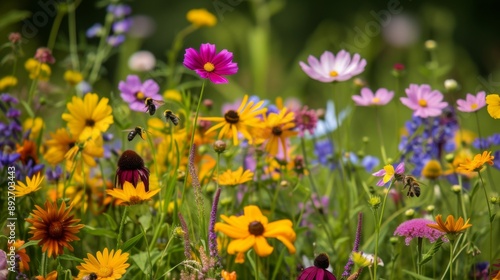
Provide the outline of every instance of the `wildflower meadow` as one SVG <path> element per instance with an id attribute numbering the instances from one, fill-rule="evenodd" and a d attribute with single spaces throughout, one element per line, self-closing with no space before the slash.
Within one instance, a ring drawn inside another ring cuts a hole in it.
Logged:
<path id="1" fill-rule="evenodd" d="M 500 279 L 500 128 L 500 88 L 494 78 L 498 70 L 498 39 L 484 61 L 454 40 L 454 34 L 474 33 L 457 29 L 461 18 L 445 6 L 388 0 L 370 10 L 362 5 L 344 21 L 332 16 L 319 21 L 313 18 L 322 14 L 320 5 L 303 13 L 307 1 L 261 0 L 222 0 L 153 4 L 160 1 L 120 1 L 42 0 L 31 3 L 32 10 L 18 9 L 13 0 L 0 3 L 0 225 L 0 280 L 29 279 L 45 280 L 186 279 L 296 279 L 300 280 L 405 279 Z M 474 44 L 487 46 L 477 38 Z"/>

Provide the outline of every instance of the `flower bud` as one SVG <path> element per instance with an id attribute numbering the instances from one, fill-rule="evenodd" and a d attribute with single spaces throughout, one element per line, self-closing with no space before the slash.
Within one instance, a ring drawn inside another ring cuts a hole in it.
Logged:
<path id="1" fill-rule="evenodd" d="M 221 140 L 216 140 L 213 145 L 215 152 L 219 154 L 225 151 L 226 147 L 226 145 L 225 141 Z"/>
<path id="2" fill-rule="evenodd" d="M 458 89 L 458 84 L 456 80 L 452 79 L 448 79 L 444 81 L 444 85 L 445 89 L 449 92 L 454 91 Z"/>
<path id="3" fill-rule="evenodd" d="M 451 188 L 451 189 L 454 193 L 459 194 L 461 193 L 462 187 L 459 185 L 453 185 Z"/>
<path id="4" fill-rule="evenodd" d="M 424 44 L 426 49 L 429 50 L 433 50 L 437 48 L 437 45 L 436 41 L 432 40 L 426 40 Z"/>
<path id="5" fill-rule="evenodd" d="M 368 201 L 372 208 L 376 209 L 380 206 L 381 202 L 381 200 L 380 196 L 376 195 L 371 195 Z"/>
<path id="6" fill-rule="evenodd" d="M 433 205 L 429 205 L 426 207 L 426 211 L 429 212 L 433 212 L 435 210 L 435 206 Z"/>
<path id="7" fill-rule="evenodd" d="M 390 244 L 395 245 L 399 243 L 399 238 L 394 236 L 392 237 L 390 237 L 389 242 L 390 240 Z"/>
<path id="8" fill-rule="evenodd" d="M 20 33 L 16 32 L 13 32 L 9 34 L 8 39 L 11 43 L 15 44 L 20 42 L 22 39 L 22 37 Z"/>
<path id="9" fill-rule="evenodd" d="M 203 102 L 203 106 L 207 108 L 207 110 L 209 110 L 210 111 L 213 107 L 213 101 L 210 99 L 204 99 Z"/>
<path id="10" fill-rule="evenodd" d="M 415 210 L 413 209 L 409 209 L 405 211 L 405 215 L 406 217 L 411 219 L 412 218 L 413 218 L 415 214 Z"/>

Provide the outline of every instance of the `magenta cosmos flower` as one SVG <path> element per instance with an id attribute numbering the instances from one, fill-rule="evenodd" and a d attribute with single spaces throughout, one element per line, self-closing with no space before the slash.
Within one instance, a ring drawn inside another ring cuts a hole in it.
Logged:
<path id="1" fill-rule="evenodd" d="M 409 88 L 405 90 L 408 97 L 401 97 L 400 99 L 403 104 L 408 107 L 414 111 L 413 115 L 423 118 L 431 117 L 435 117 L 441 115 L 442 111 L 448 104 L 447 102 L 443 102 L 443 97 L 442 93 L 437 90 L 432 90 L 430 86 L 426 84 L 418 85 L 414 84 L 410 84 Z"/>
<path id="2" fill-rule="evenodd" d="M 340 50 L 335 57 L 330 51 L 326 51 L 321 55 L 320 60 L 311 55 L 308 58 L 309 65 L 303 62 L 299 62 L 300 65 L 303 71 L 311 78 L 325 83 L 337 81 L 344 81 L 363 72 L 367 62 L 365 59 L 361 59 L 360 55 L 356 53 L 351 59 L 351 54 L 344 50 Z"/>
<path id="3" fill-rule="evenodd" d="M 478 92 L 476 96 L 473 95 L 469 93 L 466 95 L 466 99 L 458 99 L 457 102 L 457 109 L 462 112 L 473 112 L 477 111 L 485 106 L 486 106 L 486 93 L 483 91 L 479 92 Z"/>
<path id="4" fill-rule="evenodd" d="M 201 45 L 199 52 L 192 48 L 186 49 L 183 65 L 191 70 L 194 70 L 201 78 L 208 79 L 215 84 L 219 84 L 228 83 L 228 80 L 223 76 L 228 75 L 232 75 L 238 72 L 238 68 L 237 63 L 232 62 L 233 54 L 225 49 L 218 53 L 216 51 L 216 46 L 212 44 L 207 43 Z"/>
<path id="5" fill-rule="evenodd" d="M 379 186 L 383 186 L 392 179 L 395 175 L 396 174 L 400 175 L 404 173 L 405 169 L 405 167 L 404 162 L 400 162 L 394 169 L 393 165 L 387 164 L 389 165 L 384 166 L 384 168 L 372 174 L 373 176 L 382 177 L 377 183 L 376 185 Z"/>
<path id="6" fill-rule="evenodd" d="M 128 75 L 125 81 L 120 81 L 118 87 L 121 92 L 121 96 L 123 100 L 129 104 L 131 110 L 145 112 L 146 110 L 144 100 L 149 97 L 155 100 L 163 100 L 162 96 L 158 93 L 159 91 L 159 86 L 154 80 L 148 79 L 142 84 L 140 78 L 136 75 Z"/>
<path id="7" fill-rule="evenodd" d="M 435 222 L 433 221 L 421 218 L 413 219 L 404 222 L 399 225 L 396 229 L 394 233 L 395 236 L 405 236 L 405 243 L 408 247 L 413 238 L 423 238 L 428 239 L 432 244 L 441 237 L 443 241 L 447 242 L 448 240 L 444 237 L 444 233 L 432 228 L 428 227 L 427 224 Z"/>
<path id="8" fill-rule="evenodd" d="M 388 91 L 387 89 L 383 88 L 378 89 L 374 95 L 370 89 L 366 87 L 361 89 L 360 95 L 356 95 L 352 96 L 353 101 L 359 106 L 381 106 L 385 105 L 393 99 L 394 93 L 393 91 Z"/>

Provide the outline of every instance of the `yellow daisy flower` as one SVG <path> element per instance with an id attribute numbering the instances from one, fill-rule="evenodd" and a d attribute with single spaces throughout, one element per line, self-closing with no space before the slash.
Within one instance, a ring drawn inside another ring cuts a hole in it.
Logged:
<path id="1" fill-rule="evenodd" d="M 441 213 L 440 214 L 436 216 L 436 224 L 428 224 L 427 226 L 445 233 L 447 234 L 451 234 L 452 235 L 460 233 L 464 231 L 468 228 L 472 226 L 472 224 L 469 224 L 469 218 L 464 224 L 464 220 L 461 216 L 456 222 L 454 216 L 450 215 L 447 216 L 446 222 L 443 222 Z"/>
<path id="2" fill-rule="evenodd" d="M 23 123 L 23 131 L 28 131 L 26 130 L 31 129 L 30 136 L 29 134 L 30 139 L 37 139 L 41 130 L 45 128 L 45 124 L 42 118 L 38 117 L 34 118 L 27 118 Z"/>
<path id="3" fill-rule="evenodd" d="M 255 104 L 253 101 L 248 102 L 248 95 L 245 95 L 238 109 L 236 110 L 228 110 L 224 115 L 224 117 L 202 117 L 200 120 L 219 122 L 205 132 L 207 134 L 217 129 L 221 128 L 217 139 L 226 138 L 232 138 L 234 145 L 238 145 L 239 142 L 238 137 L 238 133 L 242 134 L 244 138 L 248 140 L 251 145 L 253 141 L 253 138 L 249 131 L 249 127 L 258 127 L 262 126 L 261 121 L 258 116 L 266 113 L 267 108 L 261 108 L 264 102 L 263 100 Z"/>
<path id="4" fill-rule="evenodd" d="M 490 94 L 486 96 L 487 110 L 490 116 L 495 119 L 499 119 L 500 117 L 500 96 L 497 94 Z"/>
<path id="5" fill-rule="evenodd" d="M 197 27 L 202 27 L 204 26 L 211 27 L 217 24 L 217 18 L 211 13 L 209 12 L 205 9 L 193 9 L 189 11 L 188 12 L 186 16 L 187 20 Z"/>
<path id="6" fill-rule="evenodd" d="M 466 158 L 464 163 L 461 163 L 457 169 L 457 171 L 462 172 L 469 172 L 480 171 L 484 164 L 494 165 L 493 164 L 493 162 L 494 156 L 491 156 L 491 151 L 485 151 L 481 154 L 479 154 L 475 155 L 473 159 Z"/>
<path id="7" fill-rule="evenodd" d="M 0 91 L 10 87 L 16 86 L 18 82 L 17 78 L 13 76 L 9 75 L 10 76 L 6 76 L 0 79 Z"/>
<path id="8" fill-rule="evenodd" d="M 29 72 L 29 76 L 31 80 L 37 79 L 41 81 L 48 81 L 50 77 L 51 73 L 51 69 L 49 65 L 45 63 L 42 63 L 37 60 L 33 58 L 31 58 L 26 61 L 25 65 L 25 69 Z"/>
<path id="9" fill-rule="evenodd" d="M 294 254 L 296 250 L 293 244 L 296 238 L 296 234 L 292 227 L 292 223 L 289 219 L 284 219 L 269 223 L 267 217 L 263 216 L 259 208 L 254 205 L 244 207 L 244 215 L 238 216 L 229 216 L 221 215 L 221 219 L 227 223 L 216 223 L 215 227 L 215 231 L 219 231 L 233 239 L 229 244 L 226 251 L 231 255 L 245 252 L 253 247 L 257 255 L 261 257 L 269 256 L 273 251 L 274 248 L 268 244 L 266 238 L 276 238 L 282 242 L 288 249 L 289 253 Z"/>
<path id="10" fill-rule="evenodd" d="M 239 167 L 236 171 L 228 170 L 225 171 L 225 172 L 218 176 L 218 180 L 220 185 L 228 185 L 233 186 L 245 183 L 246 182 L 252 180 L 254 173 L 249 170 L 247 170 L 243 171 L 243 167 Z"/>
<path id="11" fill-rule="evenodd" d="M 149 200 L 160 191 L 160 189 L 152 190 L 146 192 L 144 182 L 139 182 L 135 188 L 131 182 L 125 181 L 123 185 L 123 189 L 117 188 L 110 190 L 106 190 L 106 193 L 112 196 L 117 199 L 121 199 L 120 205 L 125 205 L 127 206 L 139 204 Z"/>
<path id="12" fill-rule="evenodd" d="M 101 135 L 101 133 L 105 132 L 113 122 L 112 109 L 108 104 L 108 98 L 101 98 L 99 101 L 99 96 L 94 93 L 87 93 L 83 99 L 74 96 L 71 102 L 67 104 L 67 106 L 69 113 L 64 113 L 62 116 L 63 120 L 68 121 L 68 127 L 72 135 L 76 136 L 79 140 L 86 140 L 89 138 L 94 138 Z"/>
<path id="13" fill-rule="evenodd" d="M 108 280 L 113 280 L 122 278 L 123 274 L 125 274 L 127 268 L 130 266 L 127 262 L 129 257 L 129 253 L 122 253 L 121 249 L 115 252 L 114 248 L 110 253 L 107 247 L 102 251 L 104 252 L 98 251 L 95 257 L 89 253 L 87 255 L 88 258 L 84 258 L 84 263 L 82 263 L 76 267 L 79 271 L 78 278 L 76 279 L 83 279 L 83 277 L 93 274 L 97 275 L 97 279 Z"/>
<path id="14" fill-rule="evenodd" d="M 67 70 L 64 74 L 64 80 L 72 86 L 74 86 L 78 84 L 83 80 L 83 76 L 80 72 L 72 70 Z"/>
<path id="15" fill-rule="evenodd" d="M 270 113 L 269 115 L 264 117 L 264 128 L 257 130 L 258 140 L 256 141 L 258 144 L 266 142 L 265 149 L 271 156 L 277 155 L 279 151 L 279 146 L 281 143 L 281 147 L 286 161 L 287 149 L 287 138 L 294 136 L 299 132 L 291 130 L 295 127 L 294 121 L 295 117 L 294 113 L 287 110 L 287 108 L 283 108 L 279 113 Z"/>
<path id="16" fill-rule="evenodd" d="M 439 161 L 434 159 L 430 159 L 425 165 L 421 172 L 422 176 L 428 179 L 436 179 L 443 174 L 443 171 L 441 165 Z"/>
<path id="17" fill-rule="evenodd" d="M 22 197 L 29 194 L 37 191 L 41 188 L 41 184 L 45 176 L 41 176 L 39 171 L 39 173 L 35 174 L 32 178 L 26 177 L 26 185 L 22 182 L 18 181 L 16 186 L 16 190 L 14 192 L 17 198 L 18 197 Z"/>

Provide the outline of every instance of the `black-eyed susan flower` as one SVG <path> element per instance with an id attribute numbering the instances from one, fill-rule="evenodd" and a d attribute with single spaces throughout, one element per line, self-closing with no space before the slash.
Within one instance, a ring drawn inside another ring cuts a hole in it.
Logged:
<path id="1" fill-rule="evenodd" d="M 217 22 L 217 18 L 211 13 L 205 9 L 190 9 L 186 15 L 187 20 L 195 26 L 200 27 L 206 26 L 209 27 L 215 26 Z"/>
<path id="2" fill-rule="evenodd" d="M 262 128 L 257 130 L 256 133 L 258 138 L 256 142 L 259 143 L 265 143 L 265 150 L 272 156 L 277 155 L 280 150 L 280 145 L 283 154 L 286 158 L 287 152 L 287 141 L 289 137 L 297 135 L 299 133 L 293 129 L 295 128 L 295 114 L 287 109 L 288 108 L 284 108 L 278 113 L 271 113 L 264 117 L 264 123 Z"/>
<path id="3" fill-rule="evenodd" d="M 468 158 L 466 158 L 464 163 L 461 163 L 457 169 L 458 172 L 469 172 L 480 171 L 484 165 L 485 164 L 493 165 L 493 162 L 494 156 L 491 156 L 491 151 L 485 151 L 481 154 L 476 154 L 472 160 Z"/>
<path id="4" fill-rule="evenodd" d="M 427 225 L 427 226 L 445 233 L 449 235 L 455 235 L 461 233 L 467 229 L 468 228 L 472 226 L 472 224 L 469 224 L 469 218 L 464 224 L 464 220 L 462 217 L 458 218 L 459 219 L 455 221 L 455 219 L 453 215 L 448 215 L 446 220 L 447 221 L 443 222 L 441 213 L 440 214 L 436 216 L 436 223 L 428 224 Z"/>
<path id="5" fill-rule="evenodd" d="M 161 190 L 157 189 L 148 191 L 145 190 L 144 182 L 140 182 L 135 186 L 126 180 L 123 185 L 123 189 L 115 188 L 111 190 L 106 190 L 107 194 L 115 198 L 120 200 L 120 205 L 124 205 L 128 206 L 133 205 L 140 204 L 149 200 Z"/>
<path id="6" fill-rule="evenodd" d="M 140 182 L 144 182 L 145 192 L 149 191 L 149 170 L 145 167 L 143 159 L 135 152 L 131 150 L 127 150 L 123 152 L 118 161 L 118 168 L 116 172 L 115 181 L 115 188 L 122 188 L 126 181 L 130 183 L 134 186 L 137 186 Z"/>
<path id="7" fill-rule="evenodd" d="M 234 171 L 230 170 L 226 170 L 226 171 L 217 177 L 218 181 L 220 185 L 226 185 L 233 186 L 237 185 L 242 184 L 251 180 L 252 180 L 254 173 L 249 170 L 243 170 L 243 166 Z"/>
<path id="8" fill-rule="evenodd" d="M 34 235 L 29 240 L 39 240 L 38 245 L 42 247 L 42 252 L 47 252 L 48 257 L 56 257 L 59 255 L 63 254 L 63 247 L 67 248 L 71 251 L 73 251 L 73 247 L 68 243 L 79 239 L 76 235 L 84 225 L 82 224 L 75 224 L 81 221 L 70 214 L 73 204 L 66 208 L 66 203 L 62 202 L 61 206 L 58 208 L 56 203 L 45 201 L 45 208 L 35 205 L 36 209 L 31 214 L 31 218 L 27 218 L 26 221 L 32 225 L 30 228 L 30 234 Z"/>
<path id="9" fill-rule="evenodd" d="M 71 102 L 67 104 L 68 113 L 62 114 L 62 119 L 66 121 L 69 129 L 72 135 L 83 141 L 89 138 L 96 138 L 106 131 L 113 122 L 112 108 L 108 104 L 108 98 L 101 98 L 100 100 L 98 95 L 94 93 L 89 93 L 85 95 L 83 99 L 75 96 L 73 97 Z"/>
<path id="10" fill-rule="evenodd" d="M 80 279 L 93 273 L 97 276 L 97 279 L 108 280 L 113 280 L 122 278 L 123 274 L 125 274 L 127 268 L 130 266 L 127 262 L 129 257 L 129 253 L 122 253 L 122 250 L 114 250 L 109 251 L 108 248 L 104 248 L 103 252 L 99 251 L 97 252 L 95 258 L 92 254 L 88 253 L 83 263 L 76 267 L 79 270 L 78 279 Z"/>
<path id="11" fill-rule="evenodd" d="M 233 239 L 230 242 L 227 248 L 228 254 L 236 254 L 240 255 L 251 248 L 253 248 L 258 256 L 263 257 L 269 256 L 273 252 L 274 248 L 267 242 L 266 238 L 275 238 L 281 241 L 288 249 L 289 253 L 294 254 L 296 250 L 293 244 L 297 236 L 292 227 L 292 222 L 287 219 L 280 220 L 269 223 L 267 217 L 262 215 L 260 208 L 254 205 L 244 206 L 244 215 L 238 216 L 229 216 L 221 215 L 221 219 L 226 223 L 216 223 L 215 227 L 215 231 L 221 232 Z"/>
<path id="12" fill-rule="evenodd" d="M 37 191 L 41 188 L 41 184 L 44 178 L 44 176 L 42 176 L 40 172 L 36 174 L 31 178 L 27 177 L 26 178 L 26 185 L 22 182 L 18 181 L 16 186 L 16 190 L 14 192 L 17 198 L 18 197 L 22 197 L 31 193 L 33 193 Z"/>
<path id="13" fill-rule="evenodd" d="M 240 105 L 237 110 L 228 110 L 224 115 L 224 117 L 204 117 L 199 119 L 202 120 L 216 122 L 218 122 L 204 133 L 207 134 L 220 128 L 218 139 L 225 138 L 232 138 L 234 146 L 239 144 L 238 134 L 241 133 L 245 139 L 247 139 L 251 145 L 253 142 L 253 137 L 249 130 L 252 127 L 261 127 L 262 123 L 259 117 L 267 111 L 267 108 L 263 108 L 264 101 L 260 101 L 256 103 L 253 101 L 248 101 L 248 95 L 245 95 Z"/>
<path id="14" fill-rule="evenodd" d="M 486 98 L 487 110 L 490 116 L 495 119 L 499 119 L 500 117 L 500 96 L 497 94 L 490 94 L 486 96 Z"/>

